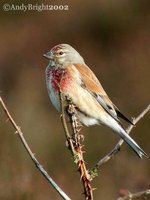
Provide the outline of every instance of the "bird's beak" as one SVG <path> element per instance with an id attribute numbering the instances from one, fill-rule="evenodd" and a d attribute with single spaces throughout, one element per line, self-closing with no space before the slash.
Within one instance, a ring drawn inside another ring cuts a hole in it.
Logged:
<path id="1" fill-rule="evenodd" d="M 48 59 L 53 60 L 53 53 L 51 52 L 47 52 L 49 53 L 43 54 L 44 57 Z"/>

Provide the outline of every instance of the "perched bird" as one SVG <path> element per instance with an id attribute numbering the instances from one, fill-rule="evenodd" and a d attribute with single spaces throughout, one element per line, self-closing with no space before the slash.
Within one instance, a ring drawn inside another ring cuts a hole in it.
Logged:
<path id="1" fill-rule="evenodd" d="M 97 124 L 101 124 L 105 125 L 110 128 L 122 138 L 135 152 L 140 158 L 147 155 L 138 145 L 126 132 L 120 122 L 118 117 L 122 118 L 128 122 L 132 124 L 132 122 L 120 112 L 120 111 L 112 102 L 107 95 L 99 81 L 95 75 L 91 70 L 85 63 L 84 60 L 78 52 L 71 46 L 67 44 L 60 44 L 55 46 L 47 53 L 43 55 L 45 57 L 49 59 L 49 63 L 46 69 L 46 83 L 50 99 L 55 108 L 60 111 L 59 87 L 64 97 L 69 97 L 75 106 L 77 110 L 77 118 L 83 125 L 88 126 Z"/>

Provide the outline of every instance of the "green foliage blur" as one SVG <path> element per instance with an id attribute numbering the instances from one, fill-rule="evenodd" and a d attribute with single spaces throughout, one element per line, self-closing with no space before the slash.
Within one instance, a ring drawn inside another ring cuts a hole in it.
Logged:
<path id="1" fill-rule="evenodd" d="M 45 82 L 45 68 L 48 62 L 42 55 L 52 48 L 55 45 L 61 43 L 67 43 L 71 45 L 80 52 L 88 66 L 94 71 L 112 100 L 120 109 L 124 113 L 129 117 L 136 117 L 145 107 L 149 103 L 150 97 L 150 22 L 149 1 L 127 0 L 106 1 L 102 0 L 92 1 L 88 0 L 82 4 L 81 1 L 59 0 L 43 1 L 29 1 L 33 4 L 64 5 L 66 4 L 70 7 L 68 11 L 3 11 L 3 4 L 21 4 L 20 1 L 1 1 L 0 24 L 0 91 L 2 96 L 10 111 L 17 123 L 21 128 L 32 150 L 44 167 L 58 184 L 69 196 L 72 200 L 80 200 L 84 198 L 79 174 L 71 156 L 65 145 L 65 138 L 60 119 L 60 115 L 51 105 L 47 92 Z M 33 164 L 19 140 L 14 133 L 15 131 L 8 121 L 2 109 L 0 107 L 0 199 L 5 200 L 57 200 L 61 199 L 54 190 L 39 173 Z M 94 192 L 95 200 L 103 199 L 110 200 L 115 199 L 119 196 L 119 192 L 123 189 L 135 192 L 148 188 L 150 183 L 150 159 L 146 159 L 140 160 L 125 143 L 119 154 L 112 160 L 102 167 L 97 178 L 92 182 L 93 186 L 97 188 Z M 119 139 L 111 130 L 98 126 L 92 126 L 94 127 L 84 128 L 83 133 L 85 137 L 84 145 L 85 152 L 85 160 L 90 168 L 101 158 L 111 150 Z M 150 116 L 148 113 L 137 125 L 134 129 L 131 134 L 141 147 L 150 155 Z M 21 2 L 27 4 L 27 0 Z"/>

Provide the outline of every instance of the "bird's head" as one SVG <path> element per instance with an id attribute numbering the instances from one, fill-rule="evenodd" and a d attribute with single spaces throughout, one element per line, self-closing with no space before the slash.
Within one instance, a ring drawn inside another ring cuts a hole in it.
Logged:
<path id="1" fill-rule="evenodd" d="M 71 46 L 67 44 L 60 44 L 55 46 L 50 50 L 50 51 L 43 55 L 45 57 L 50 60 L 50 65 L 57 65 L 57 64 L 63 67 L 64 67 L 69 64 L 84 64 L 84 61 L 80 54 Z"/>

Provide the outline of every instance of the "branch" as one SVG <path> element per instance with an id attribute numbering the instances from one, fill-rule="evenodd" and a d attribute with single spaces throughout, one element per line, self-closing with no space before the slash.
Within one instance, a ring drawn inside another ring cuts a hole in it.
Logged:
<path id="1" fill-rule="evenodd" d="M 93 200 L 93 190 L 90 184 L 91 180 L 90 174 L 89 174 L 87 169 L 86 168 L 85 162 L 83 156 L 83 154 L 81 142 L 82 137 L 79 134 L 80 128 L 79 130 L 80 125 L 78 123 L 76 116 L 76 109 L 74 105 L 72 104 L 70 99 L 66 97 L 66 101 L 67 105 L 66 106 L 66 110 L 71 122 L 71 126 L 73 134 L 71 136 L 68 130 L 65 113 L 65 107 L 62 95 L 61 89 L 60 90 L 59 95 L 60 99 L 61 109 L 62 116 L 61 114 L 62 124 L 64 128 L 66 139 L 68 143 L 68 147 L 72 154 L 74 158 L 74 162 L 77 164 L 78 168 L 78 170 L 80 173 L 81 178 L 84 190 L 85 199 L 88 200 Z"/>
<path id="2" fill-rule="evenodd" d="M 87 170 L 84 159 L 83 154 L 82 148 L 81 141 L 83 138 L 83 136 L 79 134 L 79 133 L 81 129 L 78 121 L 76 117 L 77 112 L 75 107 L 69 100 L 68 104 L 69 103 L 68 111 L 70 115 L 71 120 L 71 124 L 73 132 L 72 139 L 73 137 L 74 142 L 74 146 L 76 150 L 77 154 L 77 159 L 78 171 L 80 172 L 81 178 L 83 184 L 85 197 L 86 200 L 93 200 L 93 190 L 91 186 L 91 180 L 92 180 L 88 170 Z"/>
<path id="3" fill-rule="evenodd" d="M 92 176 L 93 179 L 96 175 L 97 177 L 98 170 L 102 165 L 106 163 L 111 159 L 119 152 L 121 147 L 124 142 L 124 140 L 120 139 L 118 143 L 116 145 L 106 156 L 99 160 L 97 164 L 90 170 L 90 172 Z M 139 115 L 139 116 L 133 119 L 133 124 L 135 125 L 129 125 L 127 129 L 126 130 L 127 134 L 128 132 L 128 135 L 135 126 L 145 115 L 146 114 L 147 114 L 150 109 L 150 103 Z"/>
<path id="4" fill-rule="evenodd" d="M 10 114 L 4 102 L 0 96 L 0 102 L 8 118 L 16 131 L 15 133 L 18 134 L 19 138 L 21 141 L 27 152 L 37 168 L 46 179 L 59 194 L 64 200 L 71 200 L 62 190 L 54 181 L 48 174 L 44 169 L 37 159 L 35 157 L 26 141 L 23 135 L 23 132 L 22 132 L 20 127 L 16 124 L 14 120 Z"/>
<path id="5" fill-rule="evenodd" d="M 61 107 L 61 120 L 64 130 L 67 142 L 68 142 L 69 148 L 71 150 L 71 154 L 73 155 L 74 158 L 76 155 L 76 151 L 75 151 L 72 139 L 68 129 L 65 115 L 64 106 L 65 108 L 63 101 L 62 94 L 63 93 L 59 92 L 59 95 Z"/>
<path id="6" fill-rule="evenodd" d="M 133 193 L 135 194 L 130 193 L 127 195 L 123 197 L 120 197 L 116 200 L 144 200 L 148 199 L 146 200 L 150 199 L 150 190 L 148 189 L 149 190 L 139 192 L 137 193 Z"/>

